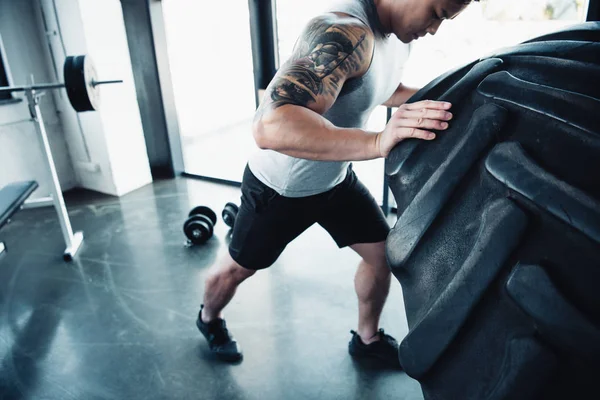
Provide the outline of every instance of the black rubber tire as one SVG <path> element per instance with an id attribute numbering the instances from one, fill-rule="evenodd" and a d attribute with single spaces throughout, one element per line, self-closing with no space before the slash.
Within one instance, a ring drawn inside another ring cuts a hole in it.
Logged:
<path id="1" fill-rule="evenodd" d="M 587 23 L 563 33 L 549 35 L 550 41 L 540 40 L 507 49 L 441 76 L 414 96 L 410 102 L 427 99 L 452 101 L 454 118 L 449 129 L 432 142 L 407 140 L 395 148 L 386 162 L 386 172 L 398 209 L 398 219 L 386 242 L 389 265 L 402 286 L 409 332 L 400 345 L 399 356 L 406 373 L 420 381 L 425 399 L 498 400 L 600 398 L 600 253 L 600 58 L 599 34 L 600 23 Z"/>

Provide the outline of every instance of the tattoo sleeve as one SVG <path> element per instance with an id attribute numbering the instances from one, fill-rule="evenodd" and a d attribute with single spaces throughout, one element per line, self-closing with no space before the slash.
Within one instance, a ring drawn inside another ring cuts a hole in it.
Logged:
<path id="1" fill-rule="evenodd" d="M 337 97 L 345 80 L 365 69 L 365 64 L 370 63 L 372 50 L 372 45 L 367 38 L 369 33 L 368 28 L 354 21 L 350 22 L 331 21 L 331 17 L 316 18 L 311 22 L 297 43 L 292 57 L 280 70 L 267 90 L 269 98 L 260 107 L 277 108 L 287 104 L 291 104 L 309 107 L 321 99 L 321 103 L 331 106 Z"/>

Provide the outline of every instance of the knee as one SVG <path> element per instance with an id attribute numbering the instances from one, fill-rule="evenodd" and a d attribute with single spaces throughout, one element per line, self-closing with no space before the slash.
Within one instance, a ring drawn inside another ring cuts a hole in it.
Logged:
<path id="1" fill-rule="evenodd" d="M 376 259 L 372 257 L 368 261 L 363 258 L 362 263 L 365 269 L 369 271 L 367 275 L 359 273 L 357 273 L 357 278 L 361 277 L 368 276 L 378 281 L 384 282 L 388 282 L 391 278 L 391 271 L 385 259 Z"/>
<path id="2" fill-rule="evenodd" d="M 229 258 L 223 261 L 220 265 L 211 272 L 208 278 L 208 281 L 228 281 L 237 284 L 241 283 L 248 278 L 254 275 L 256 272 L 255 270 L 251 270 L 243 267 L 237 263 L 229 257 L 226 258 Z"/>
<path id="3" fill-rule="evenodd" d="M 383 270 L 387 272 L 390 271 L 387 259 L 385 247 L 385 242 L 381 243 L 378 243 L 373 252 L 369 255 L 368 259 L 363 257 L 364 262 L 379 270 Z"/>
<path id="4" fill-rule="evenodd" d="M 232 279 L 239 283 L 243 282 L 243 281 L 252 276 L 256 273 L 256 270 L 251 270 L 243 267 L 236 264 L 236 265 L 231 266 L 227 271 L 227 272 L 231 278 Z"/>
<path id="5" fill-rule="evenodd" d="M 368 264 L 370 267 L 375 268 L 379 270 L 386 269 L 389 271 L 386 255 L 386 245 L 385 241 L 375 243 L 357 244 L 351 246 L 353 250 L 357 252 L 361 257 L 364 263 Z"/>
<path id="6" fill-rule="evenodd" d="M 391 274 L 391 271 L 387 262 L 387 260 L 384 255 L 384 257 L 371 261 L 370 265 L 377 271 L 378 275 L 386 276 Z"/>

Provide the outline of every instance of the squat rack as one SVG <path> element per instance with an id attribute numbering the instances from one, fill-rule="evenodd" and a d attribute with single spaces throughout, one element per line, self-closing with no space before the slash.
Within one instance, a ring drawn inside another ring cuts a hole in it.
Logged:
<path id="1" fill-rule="evenodd" d="M 42 198 L 26 200 L 20 208 L 27 209 L 54 206 L 60 224 L 61 230 L 66 247 L 63 254 L 64 261 L 70 261 L 75 257 L 83 242 L 83 231 L 73 232 L 72 227 L 65 203 L 49 141 L 40 107 L 40 100 L 47 90 L 65 88 L 72 106 L 77 112 L 97 110 L 99 103 L 99 93 L 97 86 L 104 84 L 121 83 L 123 80 L 97 81 L 94 65 L 88 56 L 83 55 L 79 56 L 70 56 L 66 58 L 63 71 L 65 83 L 51 83 L 27 86 L 0 87 L 0 92 L 24 92 L 27 99 L 31 118 L 34 124 L 46 165 L 50 173 L 51 180 L 50 195 Z M 0 243 L 0 255 L 5 251 L 4 245 Z"/>

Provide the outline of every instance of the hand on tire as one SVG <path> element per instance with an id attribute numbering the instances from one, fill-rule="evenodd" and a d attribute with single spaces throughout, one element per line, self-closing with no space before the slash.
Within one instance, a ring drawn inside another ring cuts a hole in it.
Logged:
<path id="1" fill-rule="evenodd" d="M 452 118 L 452 114 L 446 110 L 451 108 L 451 103 L 429 100 L 425 100 L 409 104 L 404 104 L 395 112 L 386 126 L 383 132 L 378 134 L 378 148 L 382 157 L 386 158 L 394 147 L 401 141 L 408 138 L 416 138 L 426 140 L 432 140 L 437 136 L 429 130 L 433 129 L 440 131 L 448 128 L 448 121 Z"/>

